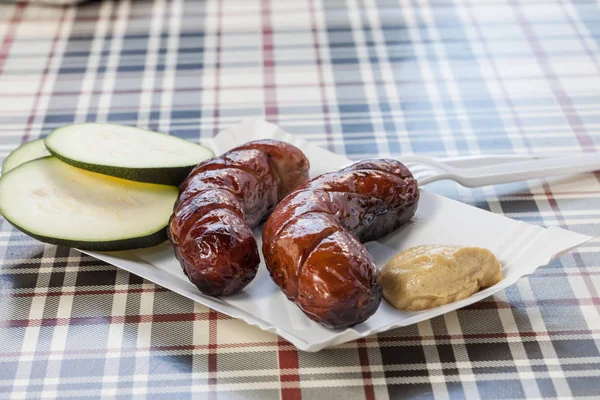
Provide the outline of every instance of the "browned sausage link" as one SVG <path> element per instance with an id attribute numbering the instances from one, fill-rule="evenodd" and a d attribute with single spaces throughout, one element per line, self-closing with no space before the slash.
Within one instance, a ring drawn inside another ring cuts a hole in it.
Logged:
<path id="1" fill-rule="evenodd" d="M 258 140 L 246 144 L 239 147 L 239 149 L 254 149 L 259 150 L 265 153 L 273 167 L 278 184 L 278 200 L 280 200 L 298 186 L 298 182 L 305 183 L 308 179 L 308 173 L 309 165 L 308 160 L 302 152 L 296 147 L 284 142 L 279 142 L 271 140 Z"/>
<path id="2" fill-rule="evenodd" d="M 280 198 L 294 188 L 307 182 L 309 163 L 302 152 L 291 144 L 270 140 L 263 140 L 247 143 L 220 156 L 212 158 L 196 166 L 180 187 L 180 193 L 169 223 L 168 233 L 178 259 L 186 275 L 203 293 L 213 296 L 227 295 L 238 292 L 254 279 L 260 260 L 258 249 L 252 230 L 270 214 Z"/>
<path id="3" fill-rule="evenodd" d="M 363 322 L 376 311 L 381 301 L 382 291 L 379 272 L 371 256 L 362 243 L 380 238 L 396 229 L 409 220 L 415 213 L 419 197 L 417 182 L 405 166 L 394 160 L 381 159 L 359 162 L 338 172 L 321 175 L 293 192 L 281 201 L 266 222 L 263 232 L 263 251 L 267 267 L 274 281 L 291 301 L 295 302 L 308 317 L 330 328 L 344 328 Z"/>

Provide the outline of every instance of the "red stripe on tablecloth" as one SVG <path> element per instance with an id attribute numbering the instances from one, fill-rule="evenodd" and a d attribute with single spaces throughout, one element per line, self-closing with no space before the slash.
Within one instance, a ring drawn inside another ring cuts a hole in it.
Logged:
<path id="1" fill-rule="evenodd" d="M 372 381 L 372 377 L 370 369 L 370 363 L 366 343 L 366 341 L 363 337 L 357 340 L 359 360 L 361 366 L 363 382 L 364 382 L 364 392 L 366 400 L 374 400 L 375 398 L 374 390 Z"/>
<path id="2" fill-rule="evenodd" d="M 275 64 L 274 57 L 273 34 L 271 20 L 271 7 L 270 0 L 263 0 L 262 5 L 261 19 L 262 25 L 263 57 L 263 70 L 265 105 L 265 111 L 267 120 L 276 121 L 278 111 L 277 106 L 276 86 L 274 68 Z"/>
<path id="3" fill-rule="evenodd" d="M 323 71 L 323 64 L 320 55 L 320 45 L 318 36 L 317 21 L 314 4 L 314 0 L 309 0 L 309 7 L 311 22 L 311 28 L 313 40 L 313 46 L 315 54 L 315 60 L 317 65 L 318 79 L 318 83 L 320 91 L 320 99 L 322 107 L 322 111 L 324 120 L 325 130 L 327 142 L 327 146 L 330 151 L 334 151 L 332 133 L 332 129 L 330 117 L 328 101 L 326 91 L 325 81 Z"/>
<path id="4" fill-rule="evenodd" d="M 298 400 L 302 398 L 299 382 L 300 382 L 298 356 L 297 350 L 284 339 L 279 336 L 278 343 L 278 361 L 280 373 L 280 381 L 281 389 L 280 396 L 282 400 Z"/>
<path id="5" fill-rule="evenodd" d="M 2 43 L 0 46 L 0 75 L 2 74 L 5 63 L 8 58 L 9 51 L 14 40 L 14 36 L 17 28 L 22 19 L 27 3 L 19 3 L 15 6 L 15 10 L 13 15 L 8 23 L 8 28 L 5 35 Z"/>
<path id="6" fill-rule="evenodd" d="M 53 38 L 50 50 L 40 81 L 39 85 L 35 93 L 32 107 L 29 115 L 27 121 L 23 136 L 22 137 L 22 143 L 28 143 L 31 132 L 33 123 L 37 114 L 37 110 L 41 96 L 42 91 L 49 73 L 50 67 L 55 55 L 57 45 L 61 30 L 67 14 L 67 7 L 64 7 L 58 23 L 56 32 Z"/>
<path id="7" fill-rule="evenodd" d="M 217 399 L 217 367 L 218 369 L 217 360 L 217 349 L 218 345 L 217 340 L 217 328 L 219 316 L 220 314 L 211 308 L 208 314 L 209 324 L 208 367 L 209 376 L 208 380 L 209 388 L 209 399 Z"/>

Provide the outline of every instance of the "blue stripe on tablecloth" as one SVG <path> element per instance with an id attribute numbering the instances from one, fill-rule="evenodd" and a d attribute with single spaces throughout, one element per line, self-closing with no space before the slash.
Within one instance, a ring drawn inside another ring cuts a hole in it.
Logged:
<path id="1" fill-rule="evenodd" d="M 397 126 L 394 119 L 389 114 L 393 107 L 390 104 L 390 99 L 386 92 L 384 85 L 376 85 L 376 90 L 379 107 L 379 111 L 384 120 L 382 124 L 386 134 L 385 137 L 387 144 L 387 150 L 393 155 L 397 156 L 402 154 L 402 147 L 398 141 L 399 131 L 405 127 Z M 361 13 L 360 20 L 365 37 L 365 42 L 369 59 L 369 67 L 373 74 L 374 81 L 384 81 L 381 64 L 389 62 L 389 53 L 384 52 L 385 61 L 379 58 L 376 48 L 381 45 L 376 40 L 374 36 L 373 29 L 367 13 Z M 358 5 L 365 8 L 365 1 L 361 0 Z"/>
<path id="2" fill-rule="evenodd" d="M 183 28 L 179 34 L 179 47 L 175 69 L 179 70 L 182 60 L 181 55 L 191 51 L 192 55 L 191 59 L 186 56 L 186 60 L 196 64 L 200 66 L 196 74 L 191 77 L 187 75 L 175 75 L 175 88 L 185 87 L 189 85 L 190 80 L 196 84 L 191 92 L 186 92 L 175 90 L 173 94 L 173 104 L 178 104 L 187 103 L 187 109 L 181 110 L 172 110 L 170 115 L 172 120 L 170 132 L 175 135 L 192 140 L 198 140 L 201 136 L 202 119 L 206 114 L 202 102 L 203 91 L 201 85 L 205 71 L 201 67 L 204 56 L 205 47 L 201 45 L 203 36 L 188 36 Z M 192 124 L 185 128 L 177 128 L 178 121 L 189 119 L 198 120 L 198 124 Z M 182 11 L 185 15 L 192 12 L 192 7 L 190 3 L 184 2 Z M 203 12 L 207 4 L 203 2 L 197 5 Z M 192 43 L 194 47 L 182 48 L 185 43 Z M 225 115 L 223 109 L 220 114 Z"/>
<path id="3" fill-rule="evenodd" d="M 349 154 L 366 153 L 378 153 L 378 148 L 374 141 L 375 137 L 371 134 L 373 127 L 371 123 L 367 122 L 360 124 L 351 124 L 347 123 L 347 119 L 351 114 L 352 110 L 361 110 L 368 111 L 368 106 L 364 90 L 362 86 L 348 88 L 339 84 L 347 81 L 360 82 L 363 80 L 359 66 L 352 68 L 345 68 L 340 61 L 340 60 L 353 65 L 357 65 L 359 61 L 354 42 L 351 45 L 342 49 L 330 45 L 329 50 L 331 58 L 331 66 L 336 86 L 336 92 L 339 103 L 345 103 L 343 98 L 348 97 L 352 98 L 354 103 L 353 107 L 345 107 L 340 104 L 338 108 L 342 133 L 360 132 L 364 134 L 363 138 L 371 139 L 371 143 L 358 145 L 344 143 L 345 152 Z M 327 2 L 322 5 L 327 25 L 341 22 L 350 25 L 347 7 L 343 9 L 334 8 Z M 328 43 L 335 43 L 342 38 L 349 38 L 353 31 L 343 31 L 327 28 Z"/>
<path id="4" fill-rule="evenodd" d="M 431 118 L 422 125 L 416 123 L 411 115 L 413 111 L 429 111 L 433 108 L 433 104 L 429 98 L 424 96 L 427 92 L 424 83 L 424 79 L 420 68 L 399 68 L 399 61 L 394 60 L 393 53 L 398 40 L 411 44 L 407 30 L 398 29 L 407 25 L 400 10 L 395 10 L 385 13 L 380 9 L 379 14 L 382 24 L 386 24 L 387 28 L 383 28 L 382 32 L 385 42 L 385 50 L 393 67 L 392 71 L 395 82 L 391 83 L 396 85 L 396 89 L 399 95 L 398 102 L 403 113 L 405 133 L 411 142 L 411 150 L 416 153 L 427 151 L 443 153 L 445 149 L 442 140 L 426 143 L 422 143 L 417 140 L 421 131 L 426 130 L 436 130 L 440 127 L 435 119 Z M 416 56 L 412 45 L 405 49 L 410 58 L 415 60 Z M 411 81 L 410 93 L 404 89 L 410 86 L 404 83 L 414 77 L 418 78 L 416 82 Z M 416 100 L 412 100 L 411 92 L 424 95 Z M 390 24 L 394 24 L 394 29 L 390 29 Z"/>
<path id="5" fill-rule="evenodd" d="M 502 119 L 495 111 L 495 101 L 491 96 L 484 79 L 480 71 L 476 56 L 472 53 L 471 46 L 465 46 L 464 52 L 470 55 L 474 62 L 473 67 L 468 70 L 468 74 L 479 82 L 477 101 L 484 104 L 489 105 L 490 112 L 486 114 L 485 120 L 481 119 L 476 119 L 469 117 L 471 127 L 478 136 L 478 144 L 482 151 L 490 149 L 500 152 L 511 152 L 513 148 L 511 141 L 505 138 L 501 138 L 487 139 L 485 133 L 479 135 L 479 131 L 483 129 L 504 129 L 504 124 Z M 458 18 L 455 9 L 451 8 L 443 16 L 449 18 L 460 28 L 456 30 L 460 37 L 469 42 L 462 24 Z M 448 62 L 453 71 L 457 76 L 461 75 L 461 69 L 464 69 L 464 65 L 456 63 L 453 59 L 449 59 Z M 465 103 L 465 110 L 467 115 L 470 116 L 470 110 Z M 464 85 L 457 85 L 462 94 L 463 92 Z M 434 16 L 438 13 L 433 11 Z M 465 95 L 465 98 L 470 97 Z"/>
<path id="6" fill-rule="evenodd" d="M 452 143 L 460 155 L 468 153 L 468 144 L 463 134 L 463 128 L 457 116 L 458 106 L 451 97 L 441 69 L 440 63 L 446 62 L 450 62 L 448 57 L 443 57 L 436 52 L 434 40 L 431 36 L 430 31 L 439 27 L 431 26 L 424 20 L 422 7 L 418 6 L 417 2 L 413 1 L 414 18 L 419 25 L 418 30 L 422 40 L 432 43 L 432 45 L 424 46 L 426 54 L 428 67 L 432 70 L 434 78 L 437 84 L 436 88 L 440 96 L 440 100 L 444 102 L 445 106 L 443 112 L 444 117 L 447 121 L 448 126 L 452 133 Z M 462 37 L 461 32 L 457 28 L 452 37 Z M 459 53 L 461 57 L 472 60 L 472 55 Z M 439 33 L 442 38 L 444 33 L 441 29 Z M 439 24 L 439 21 L 433 20 L 434 24 Z"/>

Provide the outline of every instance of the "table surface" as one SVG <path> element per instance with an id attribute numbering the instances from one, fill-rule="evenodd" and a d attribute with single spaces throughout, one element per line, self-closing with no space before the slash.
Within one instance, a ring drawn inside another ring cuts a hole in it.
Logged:
<path id="1" fill-rule="evenodd" d="M 94 1 L 77 7 L 45 7 L 23 4 L 0 4 L 0 154 L 3 158 L 20 143 L 45 136 L 54 128 L 72 122 L 103 121 L 147 127 L 199 142 L 247 117 L 262 116 L 319 145 L 354 158 L 420 153 L 434 156 L 597 151 L 600 138 L 600 7 L 593 0 L 454 0 L 242 1 Z M 133 275 L 70 249 L 36 242 L 1 220 L 0 273 L 0 398 L 95 397 L 344 399 L 429 398 L 570 398 L 600 395 L 600 246 L 596 239 L 482 302 L 419 324 L 313 353 L 300 352 L 280 338 L 213 311 Z M 600 234 L 600 174 L 470 189 L 447 182 L 425 188 L 490 211 L 533 224 L 561 227 L 593 236 Z"/>

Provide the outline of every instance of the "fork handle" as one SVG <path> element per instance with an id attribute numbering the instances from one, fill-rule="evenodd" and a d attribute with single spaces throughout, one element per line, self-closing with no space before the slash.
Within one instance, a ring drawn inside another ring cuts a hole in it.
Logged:
<path id="1" fill-rule="evenodd" d="M 487 166 L 475 169 L 468 170 L 463 173 L 453 173 L 453 171 L 447 171 L 450 173 L 439 175 L 440 179 L 452 179 L 467 187 L 476 187 L 521 181 L 532 179 L 545 178 L 560 175 L 568 175 L 596 171 L 600 170 L 600 153 L 582 153 L 565 156 L 553 157 L 512 163 Z"/>

